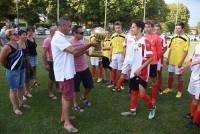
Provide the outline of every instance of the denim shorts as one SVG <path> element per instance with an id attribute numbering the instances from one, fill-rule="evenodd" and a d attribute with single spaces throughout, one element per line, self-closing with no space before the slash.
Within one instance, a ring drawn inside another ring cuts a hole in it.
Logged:
<path id="1" fill-rule="evenodd" d="M 37 64 L 37 56 L 29 56 L 29 62 L 31 66 L 31 67 L 35 67 Z"/>
<path id="2" fill-rule="evenodd" d="M 13 71 L 6 69 L 6 76 L 8 81 L 9 87 L 11 91 L 16 91 L 18 89 L 22 88 L 24 83 L 25 76 L 25 72 L 23 68 L 23 70 L 13 70 L 15 71 L 11 70 Z"/>

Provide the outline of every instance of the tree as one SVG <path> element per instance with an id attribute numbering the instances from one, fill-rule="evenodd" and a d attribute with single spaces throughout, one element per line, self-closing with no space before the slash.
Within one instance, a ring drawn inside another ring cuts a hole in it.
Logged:
<path id="1" fill-rule="evenodd" d="M 169 32 L 173 32 L 174 31 L 176 18 L 177 6 L 176 4 L 169 4 L 168 7 L 170 12 L 168 14 L 166 18 L 166 22 L 165 24 L 167 27 L 167 29 L 165 29 Z M 185 26 L 186 32 L 189 28 L 188 22 L 190 17 L 190 13 L 188 9 L 185 5 L 181 4 L 180 4 L 178 9 L 179 11 L 178 17 L 178 21 L 180 21 L 184 22 L 186 27 Z"/>
<path id="2" fill-rule="evenodd" d="M 15 10 L 15 5 L 14 0 L 1 0 L 0 5 L 1 12 L 0 13 L 0 21 L 4 21 L 6 19 L 12 20 L 16 17 Z"/>

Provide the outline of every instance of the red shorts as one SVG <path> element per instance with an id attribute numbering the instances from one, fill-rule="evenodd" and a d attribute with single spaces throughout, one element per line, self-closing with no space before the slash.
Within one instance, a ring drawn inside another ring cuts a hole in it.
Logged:
<path id="1" fill-rule="evenodd" d="M 74 95 L 74 79 L 70 79 L 68 80 L 64 80 L 63 82 L 59 82 L 59 89 L 61 92 L 65 100 L 69 101 L 73 99 Z"/>

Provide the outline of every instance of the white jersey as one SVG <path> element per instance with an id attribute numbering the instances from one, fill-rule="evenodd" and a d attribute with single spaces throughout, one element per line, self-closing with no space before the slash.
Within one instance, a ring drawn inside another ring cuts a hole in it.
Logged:
<path id="1" fill-rule="evenodd" d="M 128 64 L 130 64 L 132 60 L 131 59 L 133 56 L 133 51 L 132 53 L 133 48 L 133 44 L 135 41 L 134 36 L 130 35 L 132 34 L 127 34 L 125 38 L 124 45 L 125 48 L 126 46 L 126 52 L 124 61 L 128 62 Z"/>
<path id="2" fill-rule="evenodd" d="M 147 39 L 146 41 L 145 37 L 140 38 L 139 40 L 135 40 L 135 42 L 133 44 L 133 51 L 132 49 L 133 57 L 133 62 L 131 66 L 131 71 L 130 78 L 132 78 L 136 75 L 134 74 L 139 67 L 148 59 L 146 58 L 150 58 L 153 57 L 153 51 L 151 45 L 151 44 Z M 145 67 L 141 72 L 139 76 L 144 80 L 147 81 L 148 79 L 148 73 L 149 67 Z"/>
<path id="3" fill-rule="evenodd" d="M 195 96 L 195 98 L 199 100 L 200 98 L 200 64 L 198 64 L 191 67 L 191 69 L 192 71 L 189 84 L 188 88 L 188 92 L 191 94 Z M 192 62 L 199 61 L 200 61 L 200 44 L 198 44 L 195 48 L 194 52 L 192 56 Z"/>

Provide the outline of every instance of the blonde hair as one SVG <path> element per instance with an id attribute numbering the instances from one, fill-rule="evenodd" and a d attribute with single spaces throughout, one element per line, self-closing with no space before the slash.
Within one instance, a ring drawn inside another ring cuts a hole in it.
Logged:
<path id="1" fill-rule="evenodd" d="M 14 31 L 15 32 L 17 31 L 15 29 L 7 29 L 5 32 L 5 34 L 9 39 L 10 37 Z"/>

